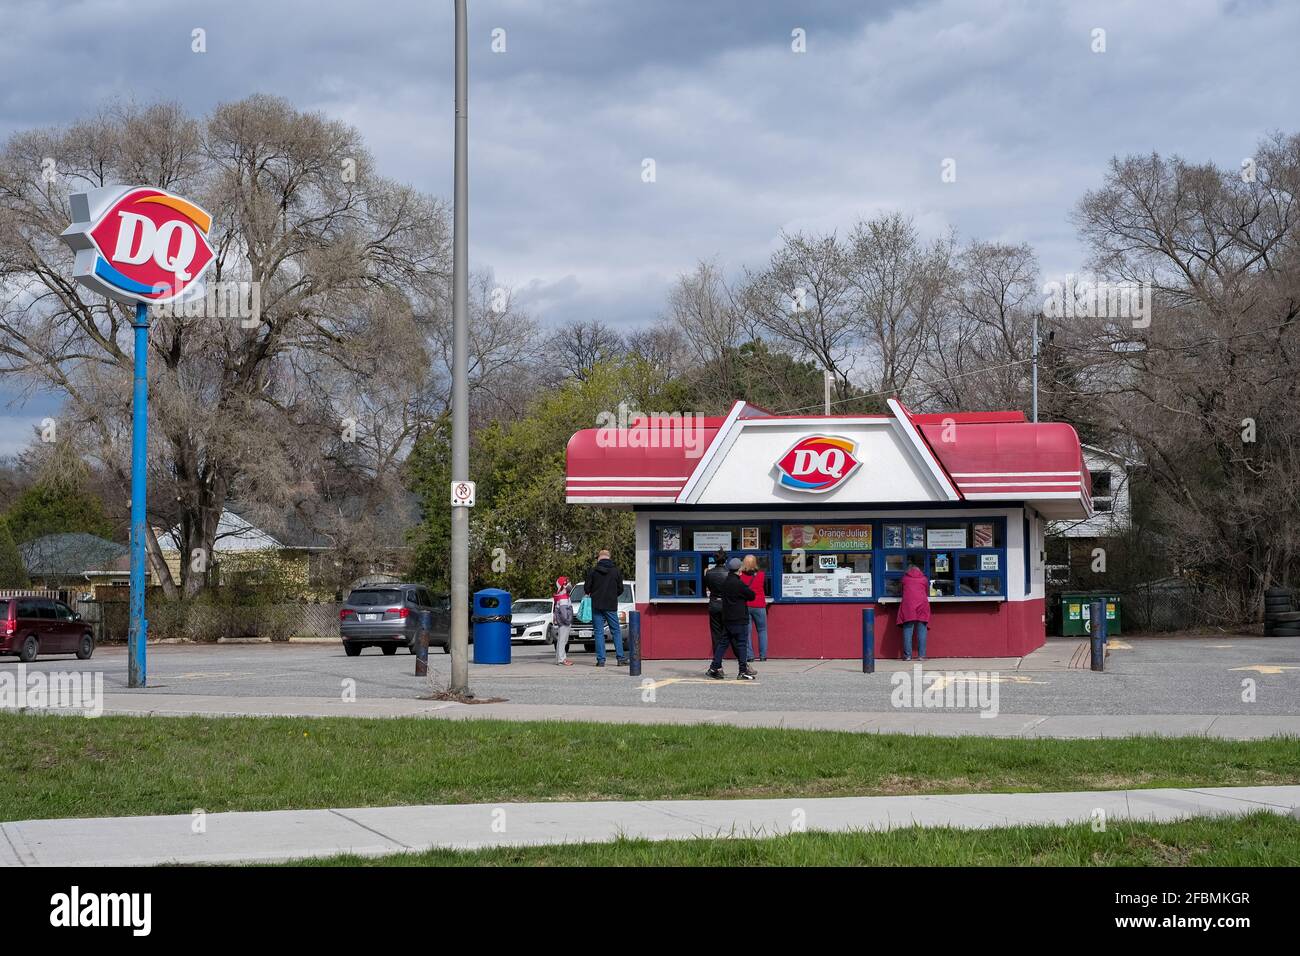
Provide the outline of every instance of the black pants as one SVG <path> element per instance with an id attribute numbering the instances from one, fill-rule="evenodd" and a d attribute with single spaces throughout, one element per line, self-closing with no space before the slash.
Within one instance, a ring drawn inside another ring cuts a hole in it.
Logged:
<path id="1" fill-rule="evenodd" d="M 714 636 L 713 658 L 710 669 L 721 669 L 723 657 L 729 646 L 735 655 L 739 666 L 739 673 L 744 673 L 747 665 L 747 661 L 749 630 L 749 621 L 747 616 L 745 620 L 724 622 L 725 627 L 723 637 Z"/>
<path id="2" fill-rule="evenodd" d="M 727 634 L 726 625 L 723 616 L 723 612 L 720 610 L 710 610 L 708 615 L 709 621 L 711 643 L 711 647 L 716 647 L 719 641 L 726 641 Z"/>

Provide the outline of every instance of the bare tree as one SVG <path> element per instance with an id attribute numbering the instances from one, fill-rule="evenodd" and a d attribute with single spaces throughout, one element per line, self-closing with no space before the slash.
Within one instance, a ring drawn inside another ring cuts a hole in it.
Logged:
<path id="1" fill-rule="evenodd" d="M 798 356 L 812 359 L 835 377 L 837 392 L 843 396 L 851 392 L 851 378 L 860 343 L 860 320 L 857 296 L 849 275 L 849 252 L 835 235 L 813 236 L 783 235 L 781 247 L 774 253 L 765 269 L 747 275 L 737 299 L 751 324 L 770 333 L 778 342 Z"/>
<path id="2" fill-rule="evenodd" d="M 1180 570 L 1202 588 L 1206 608 L 1223 621 L 1240 621 L 1258 610 L 1264 587 L 1295 581 L 1300 571 L 1300 432 L 1294 413 L 1300 387 L 1300 136 L 1274 136 L 1260 144 L 1251 174 L 1152 155 L 1113 161 L 1103 187 L 1084 196 L 1075 213 L 1082 234 L 1093 250 L 1093 267 L 1108 277 L 1152 283 L 1151 327 L 1139 331 L 1116 321 L 1098 328 L 1091 348 L 1098 373 L 1106 373 L 1109 387 L 1097 412 L 1138 442 L 1157 492 L 1156 513 L 1167 528 L 1171 556 Z"/>
<path id="3" fill-rule="evenodd" d="M 299 481 L 292 450 L 302 431 L 290 384 L 304 356 L 349 369 L 359 343 L 374 335 L 378 303 L 432 298 L 440 277 L 448 273 L 445 213 L 440 203 L 379 176 L 354 129 L 270 97 L 256 96 L 218 107 L 202 122 L 169 105 L 110 112 L 66 129 L 18 133 L 5 146 L 0 162 L 0 354 L 4 372 L 31 378 L 68 395 L 67 417 L 83 424 L 84 441 L 126 487 L 131 360 L 129 310 L 84 291 L 70 280 L 70 254 L 57 237 L 69 221 L 68 193 L 117 182 L 150 184 L 192 195 L 214 214 L 212 282 L 246 280 L 260 289 L 261 313 L 251 323 L 235 318 L 176 314 L 157 318 L 150 334 L 151 477 L 165 510 L 153 516 L 158 523 L 177 528 L 184 553 L 211 553 L 219 516 L 230 494 Z M 204 580 L 183 560 L 180 584 L 172 580 L 152 532 L 147 544 L 168 594 L 198 591 Z M 384 356 L 408 358 L 423 347 L 418 337 L 401 338 L 388 328 Z M 58 177 L 46 177 L 46 157 L 54 159 Z"/>
<path id="4" fill-rule="evenodd" d="M 713 385 L 721 394 L 734 395 L 736 385 L 735 350 L 744 339 L 744 326 L 742 314 L 716 263 L 709 261 L 700 261 L 692 272 L 681 274 L 669 293 L 667 317 L 699 366 L 709 366 L 714 379 Z"/>
<path id="5" fill-rule="evenodd" d="M 549 335 L 543 353 L 545 363 L 564 376 L 586 381 L 595 365 L 615 359 L 625 354 L 626 346 L 622 335 L 610 325 L 599 319 L 562 324 Z"/>
<path id="6" fill-rule="evenodd" d="M 912 222 L 897 212 L 856 224 L 849 238 L 848 276 L 858 300 L 857 319 L 866 354 L 870 357 L 868 366 L 879 371 L 866 384 L 882 393 L 902 394 L 909 388 L 925 347 L 927 332 L 935 326 L 949 290 L 952 268 L 953 238 L 949 235 L 925 247 Z"/>

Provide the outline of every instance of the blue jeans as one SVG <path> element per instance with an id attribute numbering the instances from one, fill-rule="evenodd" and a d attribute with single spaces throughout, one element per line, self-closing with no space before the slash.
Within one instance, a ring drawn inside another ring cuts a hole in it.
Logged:
<path id="1" fill-rule="evenodd" d="M 621 661 L 625 656 L 620 623 L 617 610 L 601 610 L 593 609 L 592 613 L 593 621 L 593 637 L 595 641 L 595 650 L 598 661 L 602 662 L 606 660 L 605 638 L 605 630 L 607 624 L 612 634 L 616 652 L 616 659 Z"/>
<path id="2" fill-rule="evenodd" d="M 911 653 L 913 629 L 916 629 L 919 658 L 926 658 L 926 645 L 927 623 L 920 621 L 903 623 L 903 660 L 911 660 Z"/>
<path id="3" fill-rule="evenodd" d="M 766 658 L 768 649 L 767 618 L 767 608 L 749 607 L 748 614 L 753 627 L 757 629 L 759 641 L 759 658 Z M 751 660 L 755 659 L 752 631 L 748 638 L 748 658 Z"/>

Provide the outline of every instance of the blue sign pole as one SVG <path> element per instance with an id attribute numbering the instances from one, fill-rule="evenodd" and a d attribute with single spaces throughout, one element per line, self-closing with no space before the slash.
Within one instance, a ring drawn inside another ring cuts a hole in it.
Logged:
<path id="1" fill-rule="evenodd" d="M 146 651 L 147 623 L 145 616 L 146 560 L 145 550 L 146 526 L 147 398 L 148 305 L 144 303 L 137 303 L 134 323 L 134 359 L 130 547 L 130 619 L 128 641 L 129 668 L 128 686 L 132 688 L 146 687 L 147 683 Z"/>

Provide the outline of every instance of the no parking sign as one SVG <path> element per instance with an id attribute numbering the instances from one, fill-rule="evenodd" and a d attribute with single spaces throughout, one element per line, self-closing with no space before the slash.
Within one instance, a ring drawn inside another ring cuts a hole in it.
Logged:
<path id="1" fill-rule="evenodd" d="M 473 507 L 475 503 L 475 483 L 471 481 L 451 481 L 451 506 L 456 507 Z"/>

